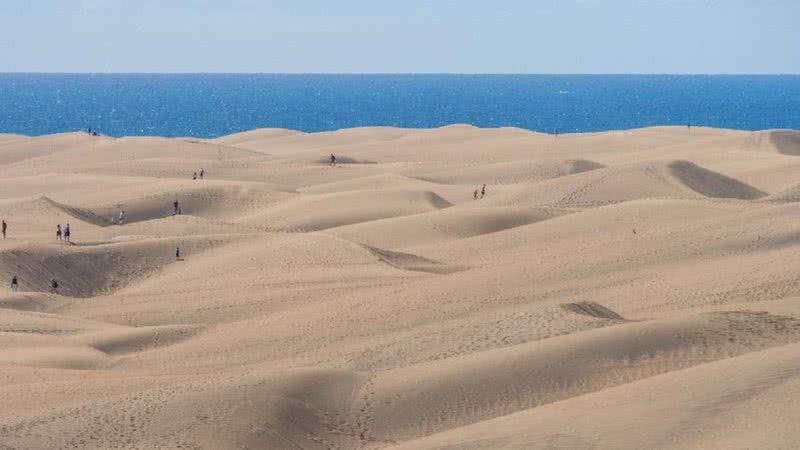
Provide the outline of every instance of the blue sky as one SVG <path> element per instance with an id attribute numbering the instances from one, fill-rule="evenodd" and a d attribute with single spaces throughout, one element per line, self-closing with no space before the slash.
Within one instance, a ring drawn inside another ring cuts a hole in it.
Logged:
<path id="1" fill-rule="evenodd" d="M 800 0 L 280 0 L 0 0 L 0 72 L 169 72 L 396 73 L 419 72 L 454 73 L 800 73 Z"/>

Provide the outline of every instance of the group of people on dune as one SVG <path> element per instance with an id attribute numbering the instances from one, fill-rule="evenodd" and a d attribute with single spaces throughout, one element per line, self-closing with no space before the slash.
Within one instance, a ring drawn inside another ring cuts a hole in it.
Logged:
<path id="1" fill-rule="evenodd" d="M 63 230 L 61 224 L 57 224 L 56 234 L 56 238 L 58 241 L 62 241 L 62 235 L 63 237 L 63 241 L 70 244 L 71 230 L 70 225 L 71 224 L 67 223 Z"/>
<path id="2" fill-rule="evenodd" d="M 483 184 L 482 189 L 481 187 L 480 191 L 477 189 L 474 190 L 473 196 L 476 201 L 479 197 L 479 191 L 480 193 L 480 197 L 481 199 L 485 197 L 486 193 L 486 184 Z"/>
<path id="3" fill-rule="evenodd" d="M 57 241 L 71 242 L 71 229 L 68 222 L 62 230 L 61 224 L 57 224 L 56 231 L 56 237 Z M 176 199 L 173 203 L 173 215 L 182 215 L 182 210 L 179 201 Z M 12 292 L 17 292 L 19 284 L 17 274 L 12 276 L 11 287 Z M 484 184 L 480 190 L 476 189 L 474 192 L 474 198 L 477 199 L 480 192 L 480 198 L 484 198 L 486 194 L 486 185 Z M 203 167 L 198 172 L 194 172 L 193 176 L 193 180 L 204 179 L 206 173 Z M 120 209 L 116 222 L 119 225 L 123 225 L 125 221 L 125 211 Z M 6 238 L 7 232 L 7 223 L 3 219 L 0 226 L 4 240 Z M 57 292 L 59 285 L 56 279 L 51 279 L 51 289 L 53 293 Z M 181 260 L 182 253 L 180 247 L 176 247 L 175 254 L 176 260 Z M 330 166 L 336 166 L 336 156 L 332 153 L 330 156 Z M 111 223 L 116 223 L 113 217 L 112 216 Z"/>
<path id="4" fill-rule="evenodd" d="M 16 293 L 19 288 L 19 282 L 16 274 L 12 276 L 11 283 L 11 289 L 12 293 Z M 53 278 L 50 283 L 50 288 L 53 293 L 58 293 L 59 284 L 57 280 Z"/>

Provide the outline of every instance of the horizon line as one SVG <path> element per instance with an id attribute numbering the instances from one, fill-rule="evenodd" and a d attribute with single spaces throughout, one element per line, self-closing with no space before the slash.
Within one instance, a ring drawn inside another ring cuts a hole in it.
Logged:
<path id="1" fill-rule="evenodd" d="M 610 72 L 605 73 L 601 72 L 594 73 L 588 72 L 458 72 L 218 72 L 214 71 L 204 72 L 175 72 L 171 71 L 159 72 L 142 71 L 138 72 L 102 72 L 79 71 L 73 72 L 63 71 L 0 71 L 0 75 L 271 75 L 294 76 L 313 75 L 336 76 L 362 75 L 385 76 L 397 76 L 401 75 L 412 76 L 438 75 L 455 76 L 800 76 L 800 72 L 796 73 L 788 72 L 756 72 L 752 73 L 718 72 Z"/>

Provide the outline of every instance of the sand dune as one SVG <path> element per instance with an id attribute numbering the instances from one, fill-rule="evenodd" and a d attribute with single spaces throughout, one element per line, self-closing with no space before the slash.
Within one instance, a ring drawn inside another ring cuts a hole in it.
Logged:
<path id="1" fill-rule="evenodd" d="M 430 173 L 423 173 L 418 176 L 423 179 L 438 183 L 464 185 L 480 185 L 488 183 L 492 185 L 531 183 L 592 170 L 604 167 L 603 165 L 592 161 L 578 159 L 577 160 L 533 161 L 512 161 L 459 168 L 453 167 Z"/>
<path id="2" fill-rule="evenodd" d="M 411 178 L 396 174 L 381 174 L 321 184 L 299 189 L 298 192 L 319 194 L 326 193 L 372 190 L 401 189 L 433 190 L 437 187 L 436 183 L 428 182 Z"/>
<path id="3" fill-rule="evenodd" d="M 768 194 L 746 184 L 718 173 L 708 170 L 688 161 L 663 161 L 608 167 L 531 185 L 525 185 L 500 194 L 490 202 L 497 205 L 531 206 L 544 205 L 563 207 L 592 207 L 645 198 L 725 198 L 750 200 L 763 197 Z"/>
<path id="4" fill-rule="evenodd" d="M 449 202 L 431 191 L 403 190 L 384 190 L 379 192 L 355 191 L 314 196 L 302 196 L 295 200 L 288 201 L 269 209 L 266 213 L 262 213 L 242 219 L 241 222 L 247 224 L 261 224 L 272 229 L 292 231 L 315 231 L 350 224 L 371 221 L 384 218 L 409 215 L 436 210 L 452 206 Z M 371 198 L 379 198 L 379 201 L 369 202 Z"/>
<path id="5" fill-rule="evenodd" d="M 549 219 L 564 213 L 554 209 L 539 209 L 519 207 L 496 207 L 488 206 L 484 208 L 449 208 L 416 215 L 377 220 L 329 229 L 331 233 L 349 240 L 373 246 L 391 248 L 403 248 L 431 244 L 477 236 L 496 232 Z"/>
<path id="6" fill-rule="evenodd" d="M 425 438 L 392 448 L 436 449 L 483 448 L 520 449 L 544 446 L 551 448 L 592 448 L 609 446 L 616 448 L 755 448 L 759 447 L 792 448 L 800 437 L 794 424 L 797 418 L 797 409 L 791 405 L 798 391 L 797 343 L 657 376 L 622 386 L 575 398 Z"/>
<path id="7" fill-rule="evenodd" d="M 796 272 L 800 246 L 800 185 L 797 132 L 782 129 L 760 132 L 674 127 L 554 136 L 510 128 L 486 129 L 457 125 L 428 130 L 381 127 L 314 133 L 263 129 L 213 139 L 113 138 L 76 133 L 36 137 L 0 135 L 0 218 L 8 223 L 7 238 L 0 240 L 0 333 L 0 448 L 64 448 L 325 449 L 428 448 L 794 448 L 798 440 L 796 399 L 800 393 L 800 278 Z M 55 225 L 71 223 L 72 244 L 55 240 Z M 18 276 L 20 292 L 9 292 L 11 276 Z M 198 169 L 206 168 L 207 180 L 191 180 Z M 127 212 L 125 224 L 113 223 L 120 210 Z M 183 214 L 171 214 L 177 198 Z M 486 196 L 472 196 L 485 183 Z M 340 165 L 326 164 L 334 152 Z"/>
<path id="8" fill-rule="evenodd" d="M 769 133 L 769 139 L 779 153 L 794 156 L 800 156 L 800 132 L 788 130 L 777 130 Z"/>
<path id="9" fill-rule="evenodd" d="M 742 312 L 732 312 L 702 317 L 662 322 L 635 323 L 599 329 L 539 342 L 485 352 L 440 362 L 388 371 L 372 380 L 367 398 L 370 403 L 369 431 L 374 438 L 381 441 L 401 441 L 417 435 L 423 435 L 545 404 L 681 368 L 762 348 L 800 340 L 800 319 Z"/>
<path id="10" fill-rule="evenodd" d="M 785 203 L 800 202 L 800 184 L 798 184 L 782 191 L 773 194 L 763 200 L 780 203 Z"/>

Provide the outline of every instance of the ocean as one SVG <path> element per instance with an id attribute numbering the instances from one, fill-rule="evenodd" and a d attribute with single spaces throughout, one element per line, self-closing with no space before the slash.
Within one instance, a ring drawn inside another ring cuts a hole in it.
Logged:
<path id="1" fill-rule="evenodd" d="M 207 138 L 258 128 L 286 128 L 311 132 L 366 126 L 387 126 L 425 128 L 461 123 L 484 127 L 518 127 L 536 131 L 566 133 L 600 131 L 662 125 L 696 125 L 748 130 L 779 128 L 800 129 L 800 76 L 544 75 L 295 75 L 257 74 L 0 74 L 0 132 L 39 135 L 90 128 L 110 136 L 141 135 L 201 137 Z"/>

